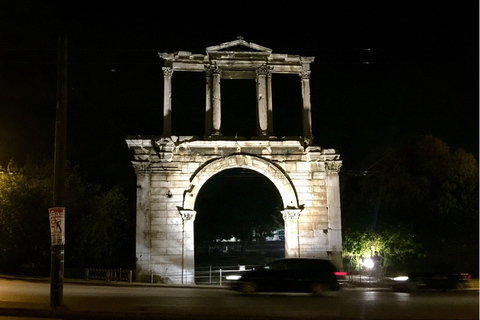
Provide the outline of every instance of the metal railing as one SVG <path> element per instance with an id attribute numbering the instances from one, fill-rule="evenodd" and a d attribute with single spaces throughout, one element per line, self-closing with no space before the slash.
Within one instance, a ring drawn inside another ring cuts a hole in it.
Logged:
<path id="1" fill-rule="evenodd" d="M 248 271 L 255 269 L 259 265 L 237 265 L 233 266 L 219 266 L 197 267 L 195 269 L 195 283 L 198 285 L 220 285 L 218 286 L 226 285 L 231 281 L 226 278 L 230 275 L 240 275 Z"/>
<path id="2" fill-rule="evenodd" d="M 214 266 L 210 265 L 205 267 L 195 267 L 195 283 L 198 285 L 205 285 L 220 286 L 227 285 L 231 281 L 226 278 L 230 275 L 240 275 L 246 272 L 253 270 L 259 266 L 257 265 L 245 265 L 223 266 Z M 134 271 L 130 269 L 103 269 L 87 268 L 85 271 L 85 280 L 92 280 L 126 282 L 130 283 L 133 282 Z M 173 280 L 177 280 L 182 278 L 182 274 L 171 274 L 155 275 L 152 270 L 149 281 L 151 283 L 169 283 Z"/>
<path id="3" fill-rule="evenodd" d="M 131 283 L 133 280 L 133 270 L 120 268 L 118 269 L 95 269 L 89 268 L 85 270 L 85 280 L 95 280 L 114 281 L 127 282 Z"/>

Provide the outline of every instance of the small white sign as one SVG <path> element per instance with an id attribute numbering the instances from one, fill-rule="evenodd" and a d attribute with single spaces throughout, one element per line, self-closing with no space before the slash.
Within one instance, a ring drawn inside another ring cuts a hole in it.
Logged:
<path id="1" fill-rule="evenodd" d="M 49 214 L 51 234 L 52 245 L 65 245 L 65 207 L 55 207 L 53 208 L 49 208 Z"/>

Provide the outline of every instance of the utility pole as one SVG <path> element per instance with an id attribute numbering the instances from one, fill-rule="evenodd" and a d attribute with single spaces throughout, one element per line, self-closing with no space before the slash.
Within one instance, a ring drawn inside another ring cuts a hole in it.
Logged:
<path id="1" fill-rule="evenodd" d="M 50 209 L 50 225 L 52 232 L 51 263 L 50 307 L 56 307 L 62 306 L 63 302 L 64 255 L 64 227 L 65 205 L 65 196 L 66 190 L 65 186 L 66 176 L 66 133 L 67 111 L 67 58 L 68 38 L 66 32 L 59 34 L 58 44 L 57 83 L 57 96 L 56 111 L 55 134 L 54 177 L 53 208 Z M 56 212 L 61 212 L 61 218 L 57 219 Z"/>

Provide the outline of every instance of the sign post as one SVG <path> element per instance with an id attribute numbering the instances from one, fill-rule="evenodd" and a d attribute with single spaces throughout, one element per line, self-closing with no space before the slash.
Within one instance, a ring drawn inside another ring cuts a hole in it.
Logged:
<path id="1" fill-rule="evenodd" d="M 63 284 L 64 262 L 64 243 L 65 239 L 64 232 L 65 205 L 66 199 L 66 132 L 67 108 L 67 33 L 60 33 L 59 38 L 57 76 L 57 100 L 56 111 L 55 134 L 54 178 L 53 203 L 53 208 L 49 209 L 50 217 L 50 226 L 52 233 L 51 260 L 51 279 L 50 302 L 51 307 L 58 307 L 62 305 L 63 301 Z"/>
<path id="2" fill-rule="evenodd" d="M 51 246 L 51 276 L 50 299 L 52 307 L 57 307 L 62 305 L 63 301 L 64 257 L 65 233 L 65 207 L 55 207 L 49 209 L 49 213 L 51 236 L 52 245 Z"/>

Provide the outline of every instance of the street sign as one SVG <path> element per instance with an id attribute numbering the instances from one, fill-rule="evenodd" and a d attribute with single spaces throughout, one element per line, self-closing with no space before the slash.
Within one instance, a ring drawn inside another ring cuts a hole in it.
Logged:
<path id="1" fill-rule="evenodd" d="M 65 245 L 65 207 L 55 207 L 53 208 L 49 208 L 49 215 L 50 223 L 51 237 L 52 245 Z"/>

